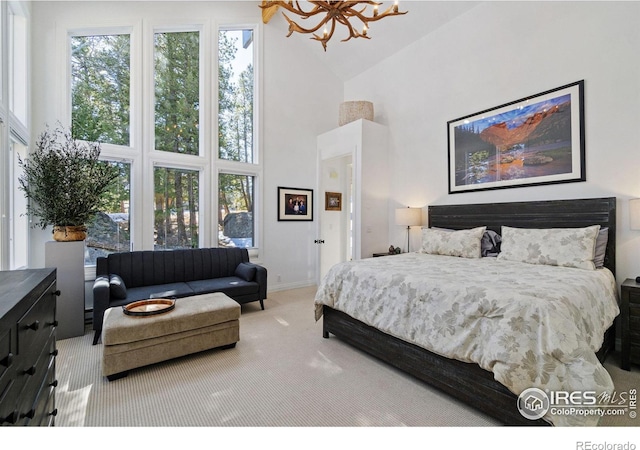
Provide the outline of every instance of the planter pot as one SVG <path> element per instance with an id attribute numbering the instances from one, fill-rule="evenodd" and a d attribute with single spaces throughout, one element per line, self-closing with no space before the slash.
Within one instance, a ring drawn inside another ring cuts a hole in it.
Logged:
<path id="1" fill-rule="evenodd" d="M 86 239 L 87 235 L 87 227 L 83 225 L 81 226 L 54 226 L 53 231 L 53 239 L 59 242 L 63 242 L 82 241 Z"/>

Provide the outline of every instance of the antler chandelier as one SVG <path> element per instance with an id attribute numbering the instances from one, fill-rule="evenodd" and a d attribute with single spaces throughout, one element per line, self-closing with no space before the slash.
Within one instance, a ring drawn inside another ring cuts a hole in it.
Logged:
<path id="1" fill-rule="evenodd" d="M 280 7 L 289 12 L 298 15 L 304 20 L 318 17 L 320 21 L 314 26 L 310 28 L 302 27 L 283 12 L 283 15 L 289 24 L 289 31 L 287 38 L 295 32 L 306 34 L 313 34 L 313 39 L 321 42 L 326 52 L 327 43 L 333 35 L 337 24 L 341 24 L 347 28 L 349 35 L 341 41 L 346 42 L 352 38 L 370 38 L 367 34 L 370 22 L 374 22 L 386 17 L 406 14 L 407 10 L 401 13 L 398 9 L 398 0 L 383 12 L 377 11 L 381 3 L 374 1 L 305 1 L 313 7 L 308 11 L 303 10 L 299 1 L 262 1 L 261 5 L 263 18 L 265 25 Z M 358 19 L 362 25 L 362 31 L 358 31 L 355 27 L 351 20 Z M 323 27 L 322 35 L 315 33 Z M 372 11 L 366 12 L 369 6 L 373 7 Z"/>

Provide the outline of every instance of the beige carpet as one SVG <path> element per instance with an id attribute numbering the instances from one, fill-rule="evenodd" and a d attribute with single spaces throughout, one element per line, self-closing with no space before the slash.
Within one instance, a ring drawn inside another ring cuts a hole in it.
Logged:
<path id="1" fill-rule="evenodd" d="M 367 355 L 358 351 L 334 337 L 322 339 L 320 323 L 313 320 L 313 298 L 315 287 L 270 293 L 264 312 L 255 304 L 244 305 L 240 322 L 240 341 L 234 349 L 208 351 L 132 371 L 128 377 L 112 382 L 101 376 L 101 344 L 93 346 L 90 329 L 83 337 L 61 340 L 58 344 L 57 372 L 59 383 L 56 396 L 58 412 L 55 425 L 62 427 L 377 427 L 489 426 L 497 424 L 494 420 Z M 616 354 L 606 364 L 619 390 L 640 387 L 640 371 L 636 365 L 631 373 L 620 370 Z M 636 421 L 626 417 L 604 419 L 603 426 L 636 425 Z"/>

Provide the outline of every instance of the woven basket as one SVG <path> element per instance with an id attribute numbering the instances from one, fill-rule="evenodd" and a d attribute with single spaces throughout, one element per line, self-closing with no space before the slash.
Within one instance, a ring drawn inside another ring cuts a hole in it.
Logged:
<path id="1" fill-rule="evenodd" d="M 359 119 L 364 119 L 373 121 L 374 117 L 374 110 L 373 103 L 368 101 L 349 101 L 341 103 L 339 111 L 339 127 Z"/>
<path id="2" fill-rule="evenodd" d="M 55 226 L 53 229 L 53 239 L 59 242 L 63 242 L 82 241 L 86 239 L 87 235 L 87 226 Z"/>

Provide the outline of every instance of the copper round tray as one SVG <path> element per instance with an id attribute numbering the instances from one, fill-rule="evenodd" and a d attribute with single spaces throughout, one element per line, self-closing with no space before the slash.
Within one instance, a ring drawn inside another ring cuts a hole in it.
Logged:
<path id="1" fill-rule="evenodd" d="M 175 307 L 175 299 L 151 299 L 147 300 L 136 301 L 122 307 L 124 314 L 135 316 L 148 316 L 166 313 L 174 309 Z"/>

